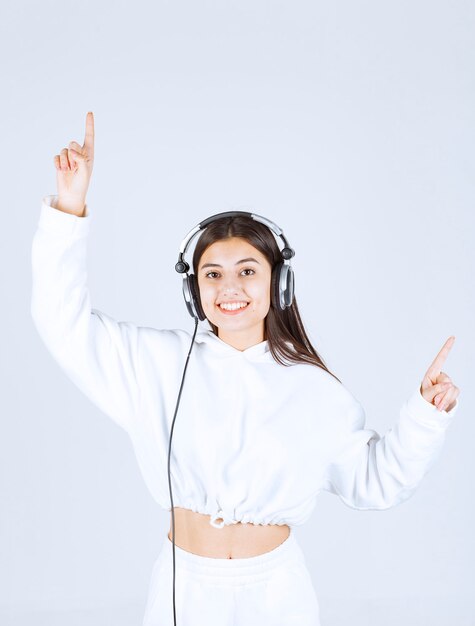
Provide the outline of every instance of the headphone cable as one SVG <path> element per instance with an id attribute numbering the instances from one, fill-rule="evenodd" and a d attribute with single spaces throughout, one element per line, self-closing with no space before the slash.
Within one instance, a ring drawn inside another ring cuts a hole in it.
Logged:
<path id="1" fill-rule="evenodd" d="M 190 347 L 188 353 L 182 377 L 181 383 L 174 415 L 171 426 L 168 453 L 168 478 L 171 504 L 172 524 L 173 561 L 173 606 L 174 626 L 176 626 L 176 615 L 175 592 L 175 524 L 173 500 L 172 493 L 170 471 L 170 462 L 171 444 L 175 420 L 179 404 L 184 381 L 189 359 L 194 343 L 199 321 L 197 316 L 195 319 L 195 327 Z"/>

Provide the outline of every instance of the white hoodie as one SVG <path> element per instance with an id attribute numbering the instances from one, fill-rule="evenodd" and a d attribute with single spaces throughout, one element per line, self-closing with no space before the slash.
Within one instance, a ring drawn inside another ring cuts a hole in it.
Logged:
<path id="1" fill-rule="evenodd" d="M 365 426 L 365 409 L 348 390 L 324 369 L 308 364 L 281 365 L 273 359 L 266 340 L 241 352 L 217 337 L 211 330 L 198 329 L 186 372 L 172 438 L 171 473 L 173 505 L 211 516 L 210 523 L 217 528 L 234 523 L 302 525 L 311 515 L 318 493 L 323 489 L 338 495 L 345 504 L 356 509 L 386 509 L 409 499 L 440 453 L 447 430 L 459 405 L 442 413 L 420 395 L 419 385 L 401 407 L 397 421 L 383 436 Z M 141 472 L 153 497 L 162 508 L 171 511 L 167 471 L 169 436 L 184 368 L 193 332 L 180 329 L 158 329 L 116 320 L 91 306 L 86 269 L 88 235 L 92 217 L 87 206 L 83 218 L 56 209 L 57 195 L 45 196 L 32 246 L 32 317 L 45 346 L 68 377 L 96 406 L 129 434 Z"/>

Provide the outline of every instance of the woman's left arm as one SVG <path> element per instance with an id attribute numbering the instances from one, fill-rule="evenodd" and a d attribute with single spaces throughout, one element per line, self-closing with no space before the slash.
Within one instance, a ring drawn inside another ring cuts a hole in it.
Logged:
<path id="1" fill-rule="evenodd" d="M 339 496 L 343 502 L 352 508 L 364 510 L 370 509 L 381 510 L 397 505 L 410 497 L 439 455 L 445 439 L 446 432 L 458 407 L 459 390 L 441 369 L 452 346 L 455 338 L 450 336 L 428 369 L 420 385 L 402 406 L 399 419 L 382 438 L 375 430 L 365 428 L 365 413 L 360 403 L 354 400 L 348 408 L 345 419 L 346 423 L 340 441 L 330 458 L 324 474 L 323 489 Z"/>

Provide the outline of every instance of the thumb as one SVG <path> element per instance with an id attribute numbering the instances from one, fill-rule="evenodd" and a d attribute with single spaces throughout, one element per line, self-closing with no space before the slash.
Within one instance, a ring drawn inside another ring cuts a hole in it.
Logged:
<path id="1" fill-rule="evenodd" d="M 85 162 L 85 156 L 76 150 L 72 148 L 68 148 L 68 157 L 71 164 L 71 165 L 82 164 Z"/>
<path id="2" fill-rule="evenodd" d="M 422 383 L 420 387 L 420 393 L 428 402 L 433 403 L 435 397 L 439 394 L 444 393 L 451 387 L 452 383 L 450 382 L 441 382 L 427 386 Z"/>

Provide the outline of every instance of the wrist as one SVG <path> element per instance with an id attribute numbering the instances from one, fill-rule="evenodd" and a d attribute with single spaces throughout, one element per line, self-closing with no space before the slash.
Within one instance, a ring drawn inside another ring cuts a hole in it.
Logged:
<path id="1" fill-rule="evenodd" d="M 70 214 L 73 214 L 79 217 L 84 217 L 85 202 L 81 201 L 76 198 L 72 198 L 58 195 L 55 203 L 54 204 L 54 208 Z"/>

